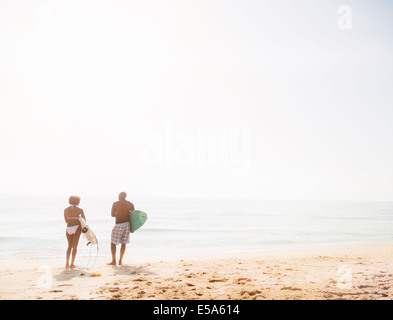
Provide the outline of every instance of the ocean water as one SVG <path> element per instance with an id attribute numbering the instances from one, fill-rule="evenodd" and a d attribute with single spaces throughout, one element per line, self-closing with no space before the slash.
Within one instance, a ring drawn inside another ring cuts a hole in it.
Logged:
<path id="1" fill-rule="evenodd" d="M 131 236 L 131 242 L 128 246 L 126 254 L 128 259 L 141 258 L 156 260 L 168 258 L 184 258 L 222 253 L 323 248 L 358 245 L 384 244 L 393 243 L 393 202 L 297 201 L 182 199 L 130 199 L 136 208 L 147 212 L 149 218 L 145 225 Z M 67 245 L 63 212 L 68 205 L 68 197 L 4 197 L 0 198 L 0 260 L 9 259 L 19 259 L 64 258 Z M 89 225 L 97 236 L 99 243 L 99 257 L 110 257 L 110 236 L 114 221 L 110 214 L 112 204 L 117 198 L 103 197 L 86 197 L 81 200 L 80 206 L 84 211 Z M 90 253 L 90 247 L 86 247 L 86 241 L 81 237 L 78 248 L 78 257 L 87 257 Z"/>

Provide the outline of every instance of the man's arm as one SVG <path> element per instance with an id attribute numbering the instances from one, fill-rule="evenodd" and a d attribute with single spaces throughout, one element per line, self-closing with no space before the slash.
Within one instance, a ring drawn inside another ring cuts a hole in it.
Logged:
<path id="1" fill-rule="evenodd" d="M 111 212 L 111 216 L 114 217 L 116 216 L 116 213 L 115 204 L 113 204 Z"/>
<path id="2" fill-rule="evenodd" d="M 131 204 L 130 207 L 130 211 L 134 211 L 135 209 L 134 205 L 132 204 L 134 203 L 129 203 Z M 130 218 L 130 232 L 133 233 L 131 230 L 132 230 L 132 223 Z"/>

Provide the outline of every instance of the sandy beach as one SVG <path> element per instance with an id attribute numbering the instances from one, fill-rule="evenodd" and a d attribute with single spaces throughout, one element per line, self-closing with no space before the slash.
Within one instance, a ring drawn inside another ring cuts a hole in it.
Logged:
<path id="1" fill-rule="evenodd" d="M 0 300 L 13 299 L 63 299 L 103 300 L 114 299 L 188 299 L 258 300 L 263 299 L 317 300 L 324 299 L 371 299 L 376 300 L 393 298 L 393 245 L 346 248 L 281 252 L 245 253 L 210 258 L 134 263 L 130 255 L 126 257 L 124 266 L 107 266 L 106 260 L 100 259 L 92 270 L 74 269 L 65 271 L 62 259 L 44 260 L 0 261 Z"/>

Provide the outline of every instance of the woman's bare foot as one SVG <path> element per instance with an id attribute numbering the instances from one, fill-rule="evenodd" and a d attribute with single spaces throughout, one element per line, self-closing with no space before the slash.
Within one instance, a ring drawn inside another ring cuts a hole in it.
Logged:
<path id="1" fill-rule="evenodd" d="M 116 265 L 116 261 L 112 261 L 109 263 L 106 264 L 108 265 Z"/>
<path id="2" fill-rule="evenodd" d="M 77 267 L 73 264 L 69 267 L 72 269 L 76 268 Z"/>

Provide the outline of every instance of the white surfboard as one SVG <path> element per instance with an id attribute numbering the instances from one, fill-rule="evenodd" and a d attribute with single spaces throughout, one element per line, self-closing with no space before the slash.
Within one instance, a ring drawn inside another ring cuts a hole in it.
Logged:
<path id="1" fill-rule="evenodd" d="M 86 240 L 87 241 L 87 245 L 92 244 L 98 244 L 97 238 L 96 237 L 94 233 L 87 224 L 85 220 L 83 219 L 81 215 L 80 214 L 79 219 L 82 231 L 83 236 Z"/>

